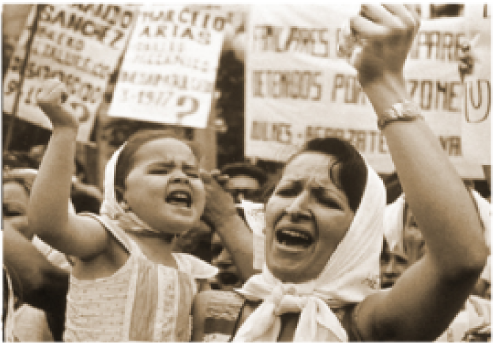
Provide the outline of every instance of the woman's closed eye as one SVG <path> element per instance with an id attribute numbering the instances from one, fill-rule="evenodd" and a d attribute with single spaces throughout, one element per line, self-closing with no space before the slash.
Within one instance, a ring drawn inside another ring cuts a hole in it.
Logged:
<path id="1" fill-rule="evenodd" d="M 280 196 L 283 197 L 293 197 L 298 195 L 300 191 L 300 187 L 299 187 L 295 184 L 290 184 L 288 185 L 284 185 L 278 188 L 275 192 L 275 194 Z"/>
<path id="2" fill-rule="evenodd" d="M 337 200 L 336 200 L 331 196 L 330 196 L 324 188 L 320 187 L 321 188 L 317 188 L 313 189 L 313 192 L 318 201 L 324 205 L 329 207 L 342 210 L 342 207 Z"/>

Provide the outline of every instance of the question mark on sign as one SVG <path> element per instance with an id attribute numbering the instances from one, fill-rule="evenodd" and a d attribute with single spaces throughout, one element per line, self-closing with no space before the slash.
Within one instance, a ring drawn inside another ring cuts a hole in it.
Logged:
<path id="1" fill-rule="evenodd" d="M 198 110 L 199 105 L 199 101 L 195 98 L 194 98 L 187 96 L 180 96 L 177 100 L 177 105 L 184 108 L 187 103 L 190 103 L 190 109 L 188 110 L 182 111 L 178 111 L 177 114 L 177 120 L 178 122 L 182 122 L 187 115 L 190 115 L 194 113 Z"/>

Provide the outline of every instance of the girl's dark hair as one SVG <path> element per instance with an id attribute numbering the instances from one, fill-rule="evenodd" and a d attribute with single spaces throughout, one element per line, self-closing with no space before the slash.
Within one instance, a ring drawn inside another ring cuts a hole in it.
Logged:
<path id="1" fill-rule="evenodd" d="M 200 160 L 200 152 L 197 146 L 193 142 L 187 141 L 177 136 L 173 131 L 164 129 L 145 129 L 137 132 L 130 136 L 125 146 L 120 153 L 115 168 L 115 181 L 114 179 L 115 190 L 118 188 L 125 189 L 125 181 L 133 166 L 135 153 L 137 152 L 140 147 L 149 142 L 154 140 L 166 138 L 174 138 L 184 143 L 189 146 L 195 156 Z M 118 202 L 120 200 L 121 194 L 117 190 L 116 194 Z"/>
<path id="2" fill-rule="evenodd" d="M 360 154 L 349 142 L 339 138 L 333 137 L 316 138 L 309 141 L 294 155 L 287 161 L 286 165 L 299 155 L 308 152 L 317 152 L 336 157 L 336 162 L 332 165 L 328 171 L 330 178 L 335 185 L 345 193 L 349 201 L 350 208 L 355 212 L 358 208 L 362 198 L 366 183 L 368 171 L 365 162 Z M 338 165 L 338 175 L 335 174 L 334 166 Z"/>

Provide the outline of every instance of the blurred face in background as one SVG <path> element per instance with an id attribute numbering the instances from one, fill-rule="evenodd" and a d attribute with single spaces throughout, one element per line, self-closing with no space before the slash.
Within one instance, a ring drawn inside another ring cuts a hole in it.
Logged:
<path id="1" fill-rule="evenodd" d="M 3 184 L 3 195 L 2 214 L 4 223 L 8 222 L 28 239 L 32 239 L 33 233 L 29 231 L 29 228 L 27 224 L 27 211 L 29 199 L 29 195 L 27 190 L 21 183 L 14 181 L 8 181 Z"/>
<path id="2" fill-rule="evenodd" d="M 229 252 L 227 250 L 223 245 L 218 234 L 214 233 L 212 237 L 211 248 L 212 246 L 212 260 L 211 264 L 215 266 L 219 269 L 218 276 L 217 274 L 216 279 L 211 282 L 213 288 L 229 291 L 242 286 L 242 282 L 240 278 L 236 267 Z"/>
<path id="3" fill-rule="evenodd" d="M 408 262 L 407 257 L 403 252 L 399 252 L 397 248 L 393 253 L 390 249 L 386 241 L 384 241 L 383 249 L 380 261 L 381 283 L 381 288 L 388 288 L 392 287 L 397 280 L 400 275 L 406 270 L 408 266 Z"/>
<path id="4" fill-rule="evenodd" d="M 400 249 L 396 247 L 394 251 L 390 251 L 389 247 L 386 241 L 384 241 L 383 249 L 380 262 L 381 272 L 381 282 L 382 288 L 387 288 L 392 287 L 400 275 L 410 266 L 422 258 L 426 252 L 426 247 L 423 235 L 419 228 L 418 224 L 409 206 L 406 203 L 404 213 L 403 242 L 404 251 L 399 251 Z"/>
<path id="5" fill-rule="evenodd" d="M 233 177 L 230 177 L 226 185 L 226 189 L 233 197 L 236 203 L 241 203 L 241 200 L 253 200 L 257 193 L 260 188 L 260 184 L 258 180 L 250 176 L 246 175 L 237 175 Z"/>
<path id="6" fill-rule="evenodd" d="M 382 288 L 387 288 L 392 287 L 397 279 L 406 269 L 424 256 L 426 252 L 427 248 L 422 234 L 411 210 L 406 204 L 404 223 L 404 232 L 403 236 L 404 252 L 399 252 L 397 248 L 391 253 L 388 244 L 384 241 L 383 249 L 380 262 L 381 270 L 381 284 Z M 489 282 L 480 277 L 472 293 L 487 299 L 491 299 L 491 286 Z"/>
<path id="7" fill-rule="evenodd" d="M 404 251 L 397 247 L 392 251 L 385 240 L 384 243 L 380 261 L 381 277 L 381 288 L 391 288 L 397 280 L 408 267 L 422 258 L 426 250 L 424 239 L 413 214 L 408 205 L 406 204 L 404 215 L 403 238 L 403 243 Z"/>

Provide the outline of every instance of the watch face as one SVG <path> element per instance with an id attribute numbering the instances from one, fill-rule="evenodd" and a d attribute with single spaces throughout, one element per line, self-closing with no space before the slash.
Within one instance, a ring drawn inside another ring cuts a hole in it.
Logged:
<path id="1" fill-rule="evenodd" d="M 412 121 L 418 118 L 423 118 L 420 114 L 420 107 L 416 103 L 409 101 L 405 101 L 394 104 L 389 110 L 384 111 L 384 114 L 380 115 L 377 124 L 379 129 L 382 130 L 386 126 L 392 122 L 397 121 Z"/>

